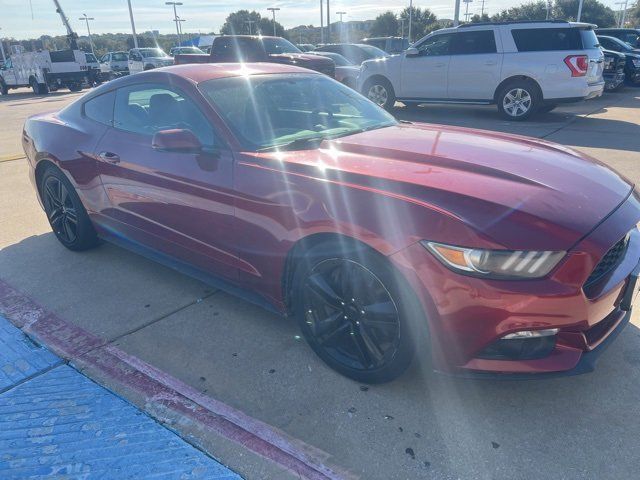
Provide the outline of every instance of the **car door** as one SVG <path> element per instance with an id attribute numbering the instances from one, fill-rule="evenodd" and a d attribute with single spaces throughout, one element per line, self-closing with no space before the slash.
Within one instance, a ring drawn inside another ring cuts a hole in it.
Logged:
<path id="1" fill-rule="evenodd" d="M 400 98 L 431 99 L 446 99 L 448 94 L 447 82 L 448 78 L 448 70 L 450 59 L 450 49 L 454 33 L 443 33 L 429 36 L 416 46 L 417 53 L 413 54 L 404 52 L 401 66 L 399 91 L 395 95 Z"/>
<path id="2" fill-rule="evenodd" d="M 137 73 L 143 71 L 143 59 L 141 54 L 137 51 L 129 51 L 129 59 L 128 64 L 129 70 L 131 74 Z"/>
<path id="3" fill-rule="evenodd" d="M 492 100 L 496 89 L 500 82 L 500 75 L 502 59 L 502 55 L 497 53 L 496 38 L 493 29 L 486 29 L 482 30 L 460 31 L 453 38 L 451 49 L 451 58 L 448 69 L 448 99 L 474 100 Z"/>
<path id="4" fill-rule="evenodd" d="M 15 68 L 13 66 L 12 59 L 8 58 L 5 64 L 0 72 L 4 80 L 4 84 L 12 86 L 18 84 L 17 76 L 15 72 Z"/>
<path id="5" fill-rule="evenodd" d="M 99 167 L 99 173 L 107 198 L 106 206 L 101 213 L 120 236 L 125 236 L 212 273 L 233 279 L 237 273 L 232 237 L 234 207 L 232 190 L 233 160 L 231 152 L 215 133 L 211 121 L 195 101 L 182 91 L 172 86 L 144 83 L 116 89 L 113 125 L 100 140 L 95 152 Z M 191 131 L 204 147 L 199 151 L 161 150 L 153 147 L 152 142 L 155 133 L 173 129 L 186 129 Z"/>

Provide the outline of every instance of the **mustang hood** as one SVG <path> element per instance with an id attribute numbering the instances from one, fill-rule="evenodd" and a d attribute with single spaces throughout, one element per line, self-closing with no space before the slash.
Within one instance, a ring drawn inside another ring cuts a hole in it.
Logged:
<path id="1" fill-rule="evenodd" d="M 320 152 L 327 174 L 349 184 L 360 184 L 387 194 L 397 195 L 449 212 L 489 241 L 508 249 L 567 250 L 593 229 L 627 198 L 633 186 L 618 174 L 599 162 L 573 150 L 552 143 L 524 137 L 468 129 L 417 124 L 384 128 L 324 142 Z M 315 156 L 299 155 L 291 160 L 297 163 L 317 160 L 317 151 Z"/>

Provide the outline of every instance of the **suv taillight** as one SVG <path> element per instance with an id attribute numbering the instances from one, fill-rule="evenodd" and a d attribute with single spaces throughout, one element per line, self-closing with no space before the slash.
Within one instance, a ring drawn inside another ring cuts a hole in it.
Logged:
<path id="1" fill-rule="evenodd" d="M 564 62 L 571 71 L 572 77 L 581 77 L 587 74 L 589 64 L 589 60 L 587 55 L 570 55 L 565 58 Z"/>

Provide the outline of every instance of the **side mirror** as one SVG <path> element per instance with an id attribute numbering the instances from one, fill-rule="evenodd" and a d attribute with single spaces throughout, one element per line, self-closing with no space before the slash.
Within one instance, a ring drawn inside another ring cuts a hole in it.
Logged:
<path id="1" fill-rule="evenodd" d="M 153 137 L 152 142 L 152 148 L 156 150 L 171 152 L 194 153 L 199 153 L 202 149 L 202 144 L 194 134 L 189 129 L 169 129 L 167 130 L 158 131 Z"/>
<path id="2" fill-rule="evenodd" d="M 405 54 L 406 57 L 415 57 L 420 55 L 420 53 L 417 48 L 413 47 L 410 47 L 406 49 Z"/>

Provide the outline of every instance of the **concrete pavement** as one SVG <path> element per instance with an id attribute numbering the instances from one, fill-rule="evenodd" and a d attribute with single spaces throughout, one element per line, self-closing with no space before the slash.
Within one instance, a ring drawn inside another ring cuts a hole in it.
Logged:
<path id="1" fill-rule="evenodd" d="M 323 365 L 299 337 L 295 324 L 109 244 L 83 254 L 70 253 L 55 241 L 28 181 L 24 160 L 0 162 L 0 278 L 57 316 L 101 339 L 102 343 L 155 368 L 199 394 L 233 408 L 314 450 L 312 456 L 365 479 L 462 478 L 503 479 L 558 478 L 635 478 L 640 450 L 637 433 L 640 428 L 640 317 L 636 312 L 628 328 L 602 357 L 595 372 L 581 377 L 510 382 L 455 380 L 428 372 L 418 361 L 404 377 L 390 384 L 366 387 L 339 376 Z M 542 137 L 581 149 L 622 172 L 635 181 L 640 180 L 640 129 L 639 122 L 640 90 L 628 89 L 593 101 L 561 109 L 529 123 L 502 122 L 494 108 L 424 106 L 415 113 L 398 108 L 395 113 L 405 119 L 470 126 Z M 87 364 L 83 371 L 150 413 L 173 423 L 175 430 L 189 437 L 246 478 L 286 478 L 291 471 L 186 418 L 178 412 L 162 410 L 147 397 Z M 0 104 L 2 118 L 10 114 L 12 134 L 0 137 L 0 153 L 13 153 L 23 117 L 54 105 L 27 98 L 7 96 Z M 75 96 L 58 96 L 55 109 Z"/>

